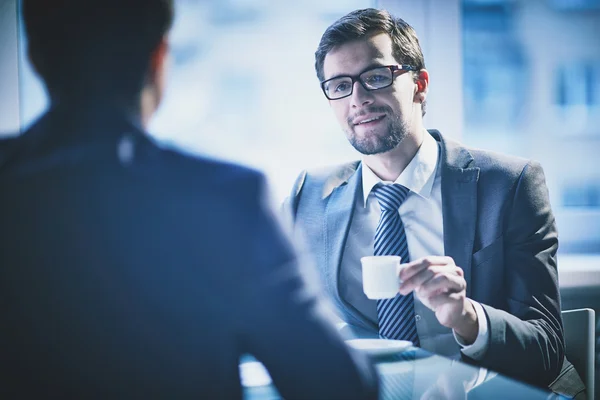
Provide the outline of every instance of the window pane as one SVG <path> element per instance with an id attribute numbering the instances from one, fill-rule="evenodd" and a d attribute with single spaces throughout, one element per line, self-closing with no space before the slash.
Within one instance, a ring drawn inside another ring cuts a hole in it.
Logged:
<path id="1" fill-rule="evenodd" d="M 599 35 L 600 11 L 597 1 L 530 1 L 526 0 L 496 1 L 463 0 L 463 20 L 465 132 L 462 140 L 471 145 L 535 159 L 541 162 L 544 168 L 561 238 L 560 252 L 600 252 L 600 158 L 597 153 L 600 148 L 600 107 L 598 100 L 600 93 L 600 48 L 597 41 Z"/>

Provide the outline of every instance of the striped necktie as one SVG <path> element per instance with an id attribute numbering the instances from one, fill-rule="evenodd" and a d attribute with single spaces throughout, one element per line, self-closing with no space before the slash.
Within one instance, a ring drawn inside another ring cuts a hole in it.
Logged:
<path id="1" fill-rule="evenodd" d="M 378 184 L 373 191 L 379 202 L 381 210 L 380 220 L 376 229 L 374 245 L 374 255 L 397 255 L 401 257 L 401 262 L 406 264 L 409 260 L 409 255 L 405 231 L 399 213 L 399 207 L 406 198 L 410 190 L 400 184 Z M 413 294 L 411 293 L 405 296 L 398 294 L 393 299 L 381 299 L 377 301 L 377 311 L 379 326 L 379 333 L 381 337 L 389 339 L 410 340 L 415 346 L 419 346 L 419 340 L 416 327 Z"/>

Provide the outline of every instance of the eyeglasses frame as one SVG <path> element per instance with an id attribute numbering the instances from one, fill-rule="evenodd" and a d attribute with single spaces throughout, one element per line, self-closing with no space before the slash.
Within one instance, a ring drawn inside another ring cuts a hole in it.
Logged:
<path id="1" fill-rule="evenodd" d="M 399 71 L 415 71 L 418 69 L 412 65 L 404 64 L 400 64 L 396 65 L 386 65 L 371 67 L 354 76 L 350 75 L 342 75 L 327 79 L 320 82 L 321 88 L 326 98 L 333 101 L 342 99 L 351 96 L 353 93 L 354 84 L 358 81 L 363 87 L 366 91 L 374 91 L 386 88 L 392 85 L 395 77 L 394 72 Z M 360 76 L 366 72 L 379 68 L 387 68 L 391 71 L 392 75 L 392 79 L 389 85 L 384 86 L 379 88 L 375 88 L 371 89 L 366 87 L 364 83 L 360 80 Z M 331 98 L 328 96 L 325 87 L 326 83 L 339 78 L 351 78 L 351 88 L 350 93 L 341 97 Z"/>

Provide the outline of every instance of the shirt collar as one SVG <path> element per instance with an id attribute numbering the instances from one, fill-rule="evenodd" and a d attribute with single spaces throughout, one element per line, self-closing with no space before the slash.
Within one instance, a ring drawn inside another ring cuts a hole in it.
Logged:
<path id="1" fill-rule="evenodd" d="M 432 189 L 438 162 L 439 154 L 439 146 L 433 137 L 425 130 L 422 144 L 413 158 L 396 180 L 395 182 L 383 181 L 363 162 L 362 167 L 363 197 L 364 205 L 366 208 L 368 196 L 374 187 L 374 186 L 381 182 L 385 184 L 397 183 L 406 187 L 415 193 L 425 198 L 429 198 Z"/>

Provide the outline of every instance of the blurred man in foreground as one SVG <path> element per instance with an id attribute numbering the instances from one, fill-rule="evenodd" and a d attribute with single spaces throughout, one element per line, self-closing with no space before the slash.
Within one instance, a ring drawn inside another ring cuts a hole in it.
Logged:
<path id="1" fill-rule="evenodd" d="M 163 95 L 169 47 L 166 39 L 173 20 L 173 0 L 23 0 L 23 15 L 29 42 L 29 56 L 52 98 L 50 110 L 10 146 L 10 152 L 0 166 L 0 344 L 0 391 L 5 397 L 34 398 L 38 396 L 68 398 L 239 398 L 242 394 L 238 372 L 240 354 L 251 353 L 264 363 L 284 398 L 376 398 L 376 378 L 373 368 L 363 357 L 350 353 L 323 316 L 321 303 L 316 294 L 307 289 L 292 249 L 263 203 L 264 180 L 260 174 L 244 168 L 162 149 L 144 132 Z"/>

